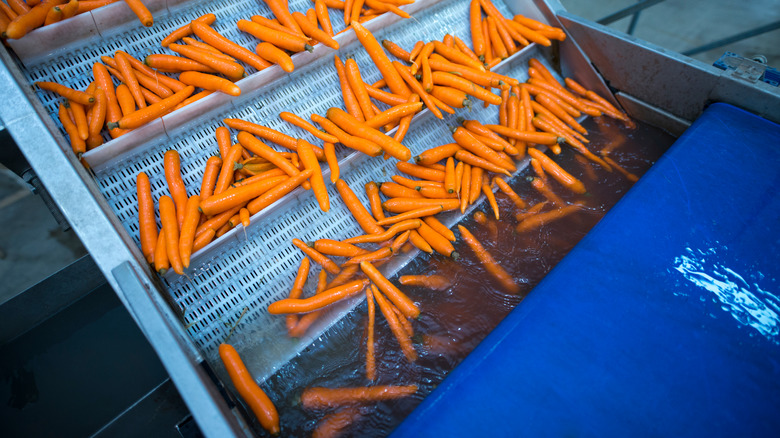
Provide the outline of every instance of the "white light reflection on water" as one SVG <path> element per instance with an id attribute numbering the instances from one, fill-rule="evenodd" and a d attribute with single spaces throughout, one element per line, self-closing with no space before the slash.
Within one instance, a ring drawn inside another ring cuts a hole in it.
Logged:
<path id="1" fill-rule="evenodd" d="M 685 278 L 701 288 L 713 293 L 722 304 L 722 309 L 732 315 L 739 323 L 752 327 L 773 342 L 778 343 L 777 335 L 780 334 L 780 299 L 771 293 L 761 289 L 756 283 L 750 284 L 739 274 L 731 269 L 713 261 L 717 256 L 715 247 L 705 250 L 694 250 L 690 248 L 686 248 L 687 253 L 675 258 L 675 265 L 674 269 L 681 273 Z M 754 273 L 756 277 L 761 277 L 761 273 Z"/>

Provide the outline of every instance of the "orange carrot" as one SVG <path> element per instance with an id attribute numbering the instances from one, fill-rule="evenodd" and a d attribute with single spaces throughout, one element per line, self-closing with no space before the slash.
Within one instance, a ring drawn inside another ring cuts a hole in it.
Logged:
<path id="1" fill-rule="evenodd" d="M 480 4 L 478 0 L 471 0 L 469 10 L 469 19 L 473 50 L 476 55 L 484 60 L 485 56 L 485 43 L 482 31 L 481 8 Z"/>
<path id="2" fill-rule="evenodd" d="M 455 170 L 454 159 L 451 157 L 449 157 L 446 162 L 445 168 L 444 188 L 447 193 L 455 193 Z"/>
<path id="3" fill-rule="evenodd" d="M 453 63 L 466 66 L 481 72 L 485 72 L 485 69 L 481 62 L 476 61 L 457 49 L 449 47 L 438 41 L 433 41 L 435 51 L 448 60 Z"/>
<path id="4" fill-rule="evenodd" d="M 176 209 L 173 200 L 167 196 L 162 196 L 159 200 L 160 217 L 165 235 L 165 245 L 169 261 L 176 274 L 183 275 L 183 267 L 179 251 L 179 229 L 176 217 Z"/>
<path id="5" fill-rule="evenodd" d="M 603 158 L 609 165 L 615 168 L 626 177 L 629 181 L 634 182 L 638 181 L 639 178 L 634 174 L 628 171 L 606 155 L 604 155 Z"/>
<path id="6" fill-rule="evenodd" d="M 543 178 L 533 178 L 531 182 L 532 187 L 545 197 L 548 200 L 553 204 L 562 207 L 567 205 L 559 196 L 552 191 Z"/>
<path id="7" fill-rule="evenodd" d="M 227 118 L 222 121 L 229 127 L 238 130 L 246 131 L 259 137 L 272 142 L 293 151 L 297 151 L 297 139 L 270 128 L 243 120 L 231 118 Z M 324 160 L 324 154 L 321 148 L 315 146 L 314 151 L 320 161 Z"/>
<path id="8" fill-rule="evenodd" d="M 203 176 L 199 195 L 202 201 L 213 195 L 213 191 L 222 163 L 222 159 L 213 155 L 207 160 Z"/>
<path id="9" fill-rule="evenodd" d="M 370 283 L 367 279 L 357 280 L 326 290 L 311 297 L 303 299 L 284 299 L 271 303 L 268 307 L 268 313 L 273 314 L 306 313 L 317 311 L 334 303 L 351 297 L 361 292 Z"/>
<path id="10" fill-rule="evenodd" d="M 165 236 L 164 229 L 161 229 L 158 235 L 153 256 L 154 269 L 161 275 L 165 274 L 170 266 L 167 250 L 166 243 L 167 239 Z"/>
<path id="11" fill-rule="evenodd" d="M 375 114 L 372 108 L 370 99 L 364 83 L 358 66 L 354 59 L 350 58 L 344 62 L 344 75 L 352 92 L 353 93 L 360 108 L 360 112 L 366 121 L 367 120 L 373 118 Z"/>
<path id="12" fill-rule="evenodd" d="M 399 281 L 402 285 L 411 286 L 422 287 L 430 289 L 443 291 L 448 289 L 452 284 L 451 280 L 441 275 L 432 274 L 430 275 L 406 275 L 399 277 Z"/>
<path id="13" fill-rule="evenodd" d="M 155 246 L 158 239 L 158 232 L 154 212 L 154 204 L 151 192 L 151 186 L 148 177 L 144 172 L 140 172 L 137 176 L 136 181 L 138 205 L 139 231 L 142 252 L 150 264 L 154 259 Z"/>
<path id="14" fill-rule="evenodd" d="M 131 114 L 123 116 L 117 123 L 108 123 L 107 127 L 109 130 L 114 128 L 131 129 L 139 127 L 150 121 L 163 116 L 173 110 L 174 107 L 191 95 L 194 90 L 194 86 L 189 86 L 167 98 L 163 99 L 158 102 L 136 111 Z"/>
<path id="15" fill-rule="evenodd" d="M 410 230 L 409 241 L 412 245 L 420 250 L 429 254 L 433 254 L 433 249 L 423 237 L 415 230 Z"/>
<path id="16" fill-rule="evenodd" d="M 405 116 L 399 121 L 398 128 L 393 138 L 397 142 L 402 142 L 406 135 L 410 126 L 414 114 L 410 114 Z M 418 94 L 412 93 L 408 99 L 408 104 L 419 104 L 420 98 Z"/>
<path id="17" fill-rule="evenodd" d="M 217 194 L 214 194 L 201 202 L 200 208 L 203 213 L 208 216 L 213 216 L 232 209 L 236 207 L 240 207 L 250 201 L 259 197 L 274 188 L 281 183 L 288 179 L 283 176 L 277 176 L 257 181 L 250 184 L 242 185 L 238 187 L 231 187 Z"/>
<path id="18" fill-rule="evenodd" d="M 511 159 L 504 159 L 499 153 L 475 138 L 473 134 L 462 126 L 456 128 L 452 135 L 454 140 L 464 149 L 483 159 L 488 161 L 498 167 L 511 171 L 515 171 L 516 167 Z"/>
<path id="19" fill-rule="evenodd" d="M 398 215 L 392 216 L 377 222 L 380 225 L 389 225 L 398 223 L 406 220 L 425 217 L 440 213 L 444 208 L 440 205 L 431 205 L 412 210 L 407 211 Z"/>
<path id="20" fill-rule="evenodd" d="M 390 137 L 356 119 L 342 110 L 337 108 L 330 108 L 327 112 L 327 117 L 342 129 L 352 135 L 364 138 L 377 144 L 384 150 L 393 157 L 402 161 L 406 161 L 411 158 L 411 153 L 408 148 Z"/>
<path id="21" fill-rule="evenodd" d="M 292 13 L 294 20 L 299 26 L 304 34 L 315 40 L 320 42 L 329 47 L 335 50 L 339 50 L 339 43 L 331 37 L 324 31 L 320 29 L 314 24 L 311 23 L 303 13 L 297 11 Z"/>
<path id="22" fill-rule="evenodd" d="M 406 198 L 422 198 L 422 197 L 417 190 L 408 188 L 404 186 L 394 182 L 382 182 L 379 187 L 381 192 L 386 196 L 393 198 L 405 197 Z"/>
<path id="23" fill-rule="evenodd" d="M 382 233 L 374 234 L 369 234 L 352 237 L 344 240 L 345 243 L 355 244 L 356 243 L 378 243 L 387 241 L 391 239 L 399 233 L 410 229 L 414 229 L 419 227 L 422 221 L 415 219 L 400 222 L 392 226 L 387 230 Z"/>
<path id="24" fill-rule="evenodd" d="M 217 72 L 214 69 L 188 58 L 173 55 L 161 54 L 149 54 L 144 59 L 144 63 L 146 66 L 159 71 L 172 72 L 197 71 L 211 73 Z"/>
<path id="25" fill-rule="evenodd" d="M 393 253 L 397 254 L 408 240 L 412 230 L 407 230 L 395 238 L 392 243 L 390 247 L 393 251 Z"/>
<path id="26" fill-rule="evenodd" d="M 471 180 L 472 174 L 471 165 L 464 163 L 464 167 L 463 176 L 461 180 L 460 197 L 460 208 L 461 214 L 465 214 L 466 207 L 469 205 L 469 197 L 471 189 Z"/>
<path id="27" fill-rule="evenodd" d="M 328 119 L 317 114 L 312 114 L 310 118 L 324 128 L 324 130 L 330 134 L 338 138 L 341 143 L 345 146 L 363 153 L 370 156 L 377 156 L 382 154 L 382 148 L 377 144 L 371 141 L 356 137 L 344 131 L 337 125 Z"/>
<path id="28" fill-rule="evenodd" d="M 509 185 L 508 183 L 501 178 L 496 176 L 493 180 L 493 183 L 497 185 L 501 191 L 507 195 L 513 202 L 517 208 L 522 209 L 526 207 L 527 205 L 517 194 Z"/>
<path id="29" fill-rule="evenodd" d="M 65 103 L 60 103 L 58 110 L 59 119 L 68 135 L 73 152 L 80 158 L 82 153 L 86 152 L 86 146 L 85 141 L 81 139 L 77 128 L 72 119 L 66 106 L 67 102 Z"/>
<path id="30" fill-rule="evenodd" d="M 340 268 L 330 259 L 313 248 L 312 248 L 307 245 L 301 240 L 296 238 L 292 240 L 292 243 L 301 250 L 316 263 L 320 264 L 320 265 L 330 273 L 334 274 L 338 274 L 340 272 Z"/>
<path id="31" fill-rule="evenodd" d="M 384 233 L 385 230 L 377 225 L 375 220 L 362 204 L 354 193 L 344 181 L 340 179 L 335 182 L 335 184 L 338 191 L 345 204 L 361 227 L 366 233 L 373 234 L 379 234 Z"/>
<path id="32" fill-rule="evenodd" d="M 361 262 L 360 266 L 365 275 L 375 284 L 406 317 L 413 318 L 417 318 L 421 312 L 412 300 L 395 286 L 383 275 L 377 269 L 374 265 L 369 262 Z"/>
<path id="33" fill-rule="evenodd" d="M 354 256 L 345 262 L 342 266 L 346 266 L 359 264 L 364 261 L 369 262 L 374 262 L 391 257 L 394 253 L 390 247 L 384 247 L 369 253 Z"/>
<path id="34" fill-rule="evenodd" d="M 442 120 L 443 116 L 440 109 L 432 99 L 430 95 L 414 77 L 408 68 L 397 61 L 393 61 L 391 65 L 398 73 L 404 82 L 411 88 L 413 92 L 420 96 L 421 100 L 425 103 L 426 107 L 438 118 Z"/>
<path id="35" fill-rule="evenodd" d="M 549 133 L 544 133 L 524 131 L 517 129 L 511 129 L 505 126 L 499 125 L 489 124 L 484 126 L 502 136 L 514 138 L 518 140 L 525 141 L 538 144 L 551 145 L 558 143 L 560 139 L 557 135 Z"/>
<path id="36" fill-rule="evenodd" d="M 575 193 L 581 194 L 585 193 L 586 190 L 582 182 L 575 178 L 567 172 L 545 154 L 534 148 L 529 148 L 528 154 L 537 160 L 541 164 L 545 171 L 549 173 L 560 183 Z"/>
<path id="37" fill-rule="evenodd" d="M 283 32 L 299 38 L 302 38 L 308 41 L 308 37 L 301 32 L 298 32 L 292 29 L 281 24 L 278 20 L 274 19 L 272 20 L 260 15 L 254 15 L 250 17 L 252 21 L 269 28 Z"/>
<path id="38" fill-rule="evenodd" d="M 379 194 L 379 188 L 376 182 L 371 181 L 365 184 L 365 189 L 373 217 L 378 221 L 385 219 L 385 217 L 381 205 L 381 200 Z"/>
<path id="39" fill-rule="evenodd" d="M 304 165 L 305 169 L 312 170 L 312 175 L 309 180 L 311 184 L 314 194 L 322 211 L 327 212 L 330 210 L 329 198 L 320 166 L 312 147 L 310 143 L 302 139 L 298 139 L 298 153 L 301 161 Z"/>
<path id="40" fill-rule="evenodd" d="M 364 27 L 359 23 L 352 23 L 352 26 L 358 39 L 364 47 L 386 81 L 388 86 L 392 92 L 406 98 L 412 93 L 408 88 L 374 36 Z"/>
<path id="41" fill-rule="evenodd" d="M 319 23 L 323 30 L 330 36 L 334 36 L 334 34 L 327 7 L 326 3 L 322 0 L 315 0 L 315 12 Z"/>
<path id="42" fill-rule="evenodd" d="M 104 65 L 97 62 L 93 64 L 93 76 L 98 87 L 104 90 L 107 99 L 106 104 L 106 122 L 116 122 L 121 118 L 123 114 L 118 102 L 114 86 L 109 73 Z M 123 134 L 123 131 L 116 129 L 110 132 L 113 138 Z"/>
<path id="43" fill-rule="evenodd" d="M 472 82 L 459 76 L 443 71 L 436 71 L 432 73 L 433 83 L 436 85 L 447 86 L 461 90 L 470 95 L 487 103 L 495 105 L 499 105 L 502 101 L 500 96 L 494 94 L 482 88 L 477 86 Z"/>
<path id="44" fill-rule="evenodd" d="M 242 399 L 246 402 L 261 424 L 270 434 L 275 435 L 280 433 L 278 413 L 273 403 L 256 383 L 236 351 L 231 345 L 222 343 L 219 347 L 219 351 L 220 357 L 228 372 L 230 378 Z"/>
<path id="45" fill-rule="evenodd" d="M 287 1 L 279 0 L 263 0 L 281 24 L 299 33 L 303 33 L 297 22 L 293 17 L 290 12 Z"/>
<path id="46" fill-rule="evenodd" d="M 214 239 L 217 231 L 212 228 L 210 228 L 195 237 L 192 250 L 193 254 L 201 249 L 203 249 L 207 245 Z"/>
<path id="47" fill-rule="evenodd" d="M 187 190 L 181 176 L 181 167 L 179 153 L 175 150 L 167 150 L 164 155 L 164 171 L 169 190 L 176 207 L 176 214 L 178 227 L 181 228 L 185 214 L 185 207 L 188 201 Z"/>
<path id="48" fill-rule="evenodd" d="M 328 255 L 344 257 L 352 257 L 368 253 L 368 251 L 349 243 L 328 239 L 319 239 L 313 243 L 313 247 L 315 250 L 323 254 Z"/>
<path id="49" fill-rule="evenodd" d="M 256 53 L 262 58 L 268 61 L 279 65 L 284 71 L 289 72 L 294 71 L 294 64 L 291 58 L 287 53 L 268 42 L 261 42 L 256 47 Z"/>
<path id="50" fill-rule="evenodd" d="M 141 0 L 124 0 L 127 5 L 133 12 L 138 18 L 142 25 L 146 27 L 151 27 L 154 21 L 151 13 Z"/>
<path id="51" fill-rule="evenodd" d="M 448 228 L 432 215 L 423 218 L 424 223 L 426 224 L 448 240 L 455 243 L 456 239 L 455 234 Z"/>
<path id="52" fill-rule="evenodd" d="M 408 61 L 411 57 L 410 53 L 405 50 L 397 44 L 389 40 L 382 40 L 382 46 L 392 55 L 401 60 Z"/>
<path id="53" fill-rule="evenodd" d="M 84 105 L 90 105 L 95 102 L 95 97 L 92 95 L 81 91 L 75 90 L 58 83 L 52 82 L 39 81 L 34 83 L 41 89 L 54 92 L 67 99 Z"/>
<path id="54" fill-rule="evenodd" d="M 310 51 L 314 49 L 307 43 L 307 39 L 298 37 L 264 26 L 252 21 L 242 19 L 237 22 L 239 30 L 249 33 L 259 39 L 274 44 L 277 48 L 288 50 L 292 52 L 300 52 L 305 50 Z"/>
<path id="55" fill-rule="evenodd" d="M 419 228 L 415 230 L 434 250 L 445 256 L 450 257 L 456 260 L 459 258 L 459 254 L 453 250 L 454 248 L 449 240 L 440 234 L 426 223 L 422 222 Z"/>
<path id="56" fill-rule="evenodd" d="M 445 182 L 446 172 L 402 161 L 398 161 L 395 165 L 399 171 L 414 177 L 431 181 Z"/>
<path id="57" fill-rule="evenodd" d="M 523 212 L 518 212 L 515 216 L 517 221 L 521 221 L 527 218 L 540 212 L 547 204 L 546 200 L 545 202 L 540 202 L 535 204 Z"/>
<path id="58" fill-rule="evenodd" d="M 348 405 L 372 403 L 380 401 L 401 398 L 413 395 L 418 389 L 416 385 L 409 386 L 383 386 L 336 388 L 310 387 L 305 389 L 301 395 L 301 404 L 304 409 L 311 410 L 320 410 Z"/>
<path id="59" fill-rule="evenodd" d="M 361 105 L 358 101 L 357 97 L 347 76 L 346 69 L 340 58 L 336 55 L 334 58 L 334 64 L 342 91 L 342 95 L 345 107 L 352 116 L 363 122 L 366 118 Z"/>
<path id="60" fill-rule="evenodd" d="M 179 54 L 209 67 L 218 72 L 226 76 L 232 81 L 236 81 L 242 78 L 245 74 L 244 68 L 230 57 L 225 58 L 224 55 L 219 55 L 192 46 L 176 44 L 170 44 L 168 48 Z M 186 83 L 180 76 L 179 81 Z"/>
<path id="61" fill-rule="evenodd" d="M 235 84 L 226 79 L 210 74 L 192 71 L 188 71 L 180 74 L 178 79 L 183 83 L 204 89 L 214 91 L 219 91 L 232 96 L 237 96 L 241 95 L 241 89 Z"/>
<path id="62" fill-rule="evenodd" d="M 373 295 L 373 291 L 370 289 L 366 289 L 366 295 L 368 310 L 367 348 L 366 353 L 366 375 L 367 379 L 373 381 L 376 377 L 376 366 L 374 354 L 374 335 L 375 313 L 375 301 Z"/>
<path id="63" fill-rule="evenodd" d="M 128 55 L 121 51 L 117 51 L 114 58 L 117 69 L 121 74 L 124 82 L 128 87 L 132 94 L 138 108 L 142 109 L 146 107 L 146 102 L 141 92 L 141 87 L 136 76 L 135 70 L 132 67 L 127 57 Z"/>
<path id="64" fill-rule="evenodd" d="M 196 230 L 196 240 L 201 235 L 206 232 L 210 229 L 219 230 L 223 225 L 227 224 L 230 219 L 240 210 L 240 207 L 234 207 L 234 208 L 214 216 L 201 224 L 200 224 Z"/>
<path id="65" fill-rule="evenodd" d="M 485 194 L 494 213 L 495 218 L 498 220 L 500 219 L 500 215 L 499 210 L 494 193 L 488 184 L 482 183 L 482 192 Z"/>
<path id="66" fill-rule="evenodd" d="M 193 33 L 191 23 L 187 23 L 187 24 L 177 29 L 172 32 L 166 37 L 161 41 L 161 46 L 166 47 L 170 44 L 190 35 Z M 193 20 L 199 22 L 203 23 L 207 25 L 211 25 L 216 20 L 216 16 L 210 12 L 209 14 L 205 14 Z"/>
<path id="67" fill-rule="evenodd" d="M 388 200 L 383 203 L 383 210 L 393 213 L 400 213 L 432 205 L 441 205 L 444 211 L 454 210 L 459 208 L 459 200 L 456 198 L 441 199 L 431 198 L 419 198 L 393 198 Z"/>
<path id="68" fill-rule="evenodd" d="M 181 227 L 181 231 L 178 245 L 183 267 L 188 268 L 190 264 L 190 260 L 193 249 L 195 234 L 200 218 L 200 213 L 199 209 L 200 199 L 198 195 L 194 195 L 188 199 L 184 208 L 184 219 Z"/>
<path id="69" fill-rule="evenodd" d="M 513 279 L 495 260 L 492 256 L 472 234 L 469 230 L 460 225 L 458 227 L 461 233 L 461 236 L 474 253 L 486 269 L 501 285 L 506 291 L 515 294 L 520 293 L 520 288 Z"/>
<path id="70" fill-rule="evenodd" d="M 226 38 L 215 31 L 207 24 L 203 22 L 193 21 L 191 25 L 193 32 L 202 40 L 206 43 L 231 56 L 259 70 L 269 67 L 271 64 L 266 61 L 258 55 L 235 43 Z"/>
<path id="71" fill-rule="evenodd" d="M 417 358 L 417 354 L 413 346 L 409 335 L 404 329 L 400 322 L 400 318 L 398 318 L 392 309 L 391 305 L 375 285 L 371 285 L 372 291 L 375 299 L 391 330 L 398 341 L 404 354 L 409 362 L 414 362 Z"/>
<path id="72" fill-rule="evenodd" d="M 456 152 L 462 149 L 457 143 L 450 143 L 444 145 L 429 149 L 415 157 L 415 162 L 422 165 L 428 165 L 436 163 L 443 159 L 454 156 Z"/>
<path id="73" fill-rule="evenodd" d="M 21 8 L 15 12 L 20 15 L 11 20 L 3 34 L 4 37 L 10 39 L 17 39 L 21 38 L 34 29 L 43 25 L 50 9 L 66 2 L 66 0 L 51 0 L 39 4 L 30 9 L 25 9 Z M 10 2 L 15 5 L 23 5 L 28 8 L 22 1 Z"/>
<path id="74" fill-rule="evenodd" d="M 250 202 L 247 207 L 251 214 L 254 214 L 275 202 L 288 193 L 300 185 L 312 175 L 311 170 L 306 170 L 301 172 L 296 176 L 283 181 L 270 190 Z"/>
<path id="75" fill-rule="evenodd" d="M 535 214 L 524 219 L 517 226 L 515 230 L 517 233 L 526 232 L 567 216 L 575 212 L 581 208 L 581 206 L 574 204 L 576 205 L 568 205 L 551 211 Z"/>
<path id="76" fill-rule="evenodd" d="M 76 102 L 72 101 L 68 101 L 68 108 L 70 108 L 70 112 L 73 116 L 73 121 L 78 131 L 78 135 L 82 140 L 86 140 L 90 136 L 89 127 L 84 106 Z"/>
<path id="77" fill-rule="evenodd" d="M 289 298 L 294 299 L 299 299 L 302 295 L 304 286 L 308 276 L 311 264 L 309 258 L 303 256 L 291 289 L 289 294 Z M 286 318 L 286 325 L 289 336 L 294 337 L 291 333 L 299 321 L 298 315 L 289 314 Z"/>

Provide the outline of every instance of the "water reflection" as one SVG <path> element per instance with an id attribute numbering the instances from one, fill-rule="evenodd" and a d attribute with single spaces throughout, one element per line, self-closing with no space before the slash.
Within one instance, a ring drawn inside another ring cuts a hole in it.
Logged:
<path id="1" fill-rule="evenodd" d="M 721 308 L 737 320 L 740 324 L 750 326 L 773 342 L 778 343 L 777 336 L 780 332 L 780 299 L 771 293 L 760 288 L 757 283 L 748 283 L 743 276 L 718 262 L 718 243 L 714 247 L 704 250 L 695 250 L 691 248 L 686 248 L 686 254 L 676 257 L 674 269 L 682 274 L 688 280 L 694 284 L 712 293 L 722 304 Z M 762 278 L 761 273 L 753 273 L 757 277 Z M 720 247 L 720 252 L 726 251 L 726 247 Z"/>

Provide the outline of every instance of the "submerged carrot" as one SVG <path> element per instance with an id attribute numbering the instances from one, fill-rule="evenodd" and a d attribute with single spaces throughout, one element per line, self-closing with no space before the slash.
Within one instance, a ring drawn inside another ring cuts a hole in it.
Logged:
<path id="1" fill-rule="evenodd" d="M 420 310 L 411 299 L 388 280 L 374 265 L 369 262 L 361 262 L 360 266 L 362 270 L 368 277 L 399 309 L 405 316 L 412 318 L 416 318 L 420 315 Z"/>
<path id="2" fill-rule="evenodd" d="M 305 389 L 301 395 L 301 403 L 304 409 L 313 410 L 318 410 L 347 405 L 372 403 L 379 401 L 406 397 L 416 393 L 418 388 L 415 384 L 408 386 L 381 386 L 336 388 L 310 387 Z"/>
<path id="3" fill-rule="evenodd" d="M 553 221 L 560 219 L 573 213 L 580 209 L 580 205 L 575 204 L 573 205 L 568 205 L 564 207 L 549 211 L 535 214 L 527 217 L 518 224 L 515 231 L 519 233 L 528 231 L 547 224 Z"/>
<path id="4" fill-rule="evenodd" d="M 441 275 L 432 274 L 430 275 L 406 275 L 399 277 L 399 281 L 402 285 L 422 287 L 435 290 L 447 290 L 452 284 L 451 280 L 446 277 Z"/>
<path id="5" fill-rule="evenodd" d="M 506 271 L 495 260 L 492 256 L 472 234 L 464 227 L 460 225 L 458 227 L 461 233 L 463 239 L 472 250 L 486 269 L 502 286 L 506 291 L 515 294 L 520 293 L 520 288 Z"/>
<path id="6" fill-rule="evenodd" d="M 575 193 L 582 194 L 586 192 L 584 184 L 567 172 L 545 154 L 542 152 L 534 148 L 529 148 L 527 152 L 532 157 L 540 163 L 543 169 L 547 172 L 560 183 Z"/>
<path id="7" fill-rule="evenodd" d="M 342 435 L 345 430 L 363 414 L 360 408 L 355 406 L 347 406 L 325 416 L 321 419 L 312 433 L 312 438 L 334 438 Z"/>
<path id="8" fill-rule="evenodd" d="M 368 312 L 367 345 L 366 354 L 366 378 L 372 382 L 376 377 L 376 364 L 374 354 L 374 336 L 375 314 L 375 302 L 372 290 L 367 288 L 366 293 Z"/>
<path id="9" fill-rule="evenodd" d="M 394 310 L 394 306 L 390 303 L 387 300 L 373 283 L 371 287 L 373 295 L 393 334 L 398 341 L 402 351 L 409 362 L 414 362 L 418 357 L 410 339 L 410 335 L 404 328 L 401 321 L 405 319 L 403 315 L 398 316 Z"/>
<path id="10" fill-rule="evenodd" d="M 270 399 L 255 382 L 252 376 L 247 369 L 237 352 L 231 345 L 222 343 L 219 347 L 219 351 L 220 357 L 224 364 L 233 383 L 242 399 L 248 404 L 262 426 L 272 435 L 276 435 L 280 432 L 278 412 Z"/>

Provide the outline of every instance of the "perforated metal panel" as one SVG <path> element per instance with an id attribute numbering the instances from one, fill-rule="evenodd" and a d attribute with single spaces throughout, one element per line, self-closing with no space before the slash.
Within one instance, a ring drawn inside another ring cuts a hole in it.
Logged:
<path id="1" fill-rule="evenodd" d="M 287 295 L 302 255 L 290 242 L 294 237 L 306 241 L 321 238 L 341 239 L 363 233 L 333 187 L 329 184 L 330 213 L 321 212 L 311 192 L 300 189 L 253 217 L 251 226 L 245 230 L 240 225 L 195 255 L 186 276 L 168 275 L 163 278 L 166 290 L 183 311 L 188 334 L 209 360 L 215 360 L 217 345 L 223 341 L 241 314 L 247 309 L 232 339 L 243 344 L 243 350 L 252 351 L 253 371 L 265 376 L 302 349 L 326 324 L 315 327 L 307 339 L 291 340 L 281 336 L 284 318 L 269 315 L 266 310 L 269 303 Z M 206 115 L 125 153 L 97 170 L 96 179 L 101 191 L 132 238 L 139 243 L 135 176 L 142 171 L 149 175 L 155 200 L 168 192 L 163 173 L 163 154 L 170 149 L 178 150 L 181 158 L 183 179 L 190 195 L 197 194 L 207 158 L 218 153 L 213 131 L 229 116 L 265 125 L 294 136 L 305 138 L 317 145 L 322 143 L 306 132 L 281 121 L 277 115 L 282 111 L 290 111 L 306 118 L 312 113 L 324 114 L 329 107 L 342 107 L 342 98 L 333 62 L 334 51 L 329 51 L 320 58 L 270 83 L 261 90 L 223 104 Z M 216 30 L 251 50 L 258 41 L 236 29 L 235 21 L 256 14 L 271 16 L 264 4 L 252 0 L 235 2 L 217 1 L 199 3 L 170 14 L 157 21 L 152 29 L 134 28 L 89 46 L 67 58 L 60 57 L 28 68 L 26 73 L 29 80 L 54 80 L 83 90 L 91 79 L 91 65 L 102 55 L 112 55 L 115 50 L 122 49 L 141 59 L 148 52 L 160 53 L 159 41 L 173 29 L 206 12 L 217 14 Z M 404 20 L 375 32 L 378 39 L 389 39 L 409 49 L 418 40 L 440 40 L 447 32 L 469 41 L 468 2 L 449 0 L 438 2 L 419 2 L 416 7 L 424 9 L 411 20 Z M 485 123 L 497 123 L 496 107 L 483 108 L 480 101 L 471 111 L 462 109 L 440 121 L 426 111 L 416 117 L 404 142 L 415 155 L 426 149 L 452 141 L 450 127 L 456 125 L 458 117 L 480 120 Z M 342 178 L 366 205 L 364 184 L 370 181 L 386 181 L 396 172 L 394 159 L 373 158 L 342 148 L 337 150 Z M 343 59 L 355 58 L 367 83 L 382 77 L 360 44 L 353 43 L 341 48 L 337 54 Z M 538 48 L 532 45 L 499 65 L 497 71 L 522 80 L 526 79 L 527 57 L 543 57 Z M 50 93 L 37 92 L 48 111 L 55 115 L 57 102 Z M 304 11 L 313 5 L 309 0 L 290 1 L 291 10 Z M 343 28 L 342 12 L 331 10 L 331 18 L 336 31 Z M 496 5 L 506 16 L 511 16 L 503 3 L 496 1 Z"/>

